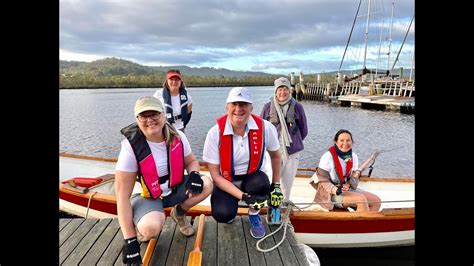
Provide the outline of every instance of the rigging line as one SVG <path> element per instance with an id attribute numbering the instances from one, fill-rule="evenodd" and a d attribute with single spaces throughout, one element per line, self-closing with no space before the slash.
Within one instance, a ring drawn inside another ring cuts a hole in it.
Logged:
<path id="1" fill-rule="evenodd" d="M 394 67 L 397 62 L 401 51 L 408 35 L 408 34 L 410 31 L 411 26 L 415 16 L 414 14 L 410 22 L 409 26 L 405 35 L 403 41 L 399 50 L 396 57 L 391 69 L 391 72 L 393 72 Z M 401 78 L 403 78 L 402 76 Z"/>
<path id="2" fill-rule="evenodd" d="M 344 202 L 345 204 L 348 203 L 346 204 L 369 203 L 398 203 L 409 202 L 413 202 L 416 200 L 412 199 L 414 200 L 402 200 L 380 201 L 358 201 Z M 296 208 L 301 210 L 305 208 L 307 208 L 311 205 L 322 204 L 334 204 L 334 202 L 295 202 L 297 203 L 292 203 L 294 204 Z M 308 205 L 304 207 L 300 207 L 296 205 Z"/>
<path id="3" fill-rule="evenodd" d="M 342 66 L 347 49 L 351 38 L 354 27 L 357 17 L 357 16 L 359 12 L 362 0 L 360 0 L 359 3 L 356 14 L 354 18 L 354 19 L 350 33 L 346 45 L 341 62 L 339 67 L 339 71 L 340 71 Z"/>
<path id="4" fill-rule="evenodd" d="M 377 155 L 382 154 L 380 153 L 388 152 L 396 150 L 403 148 L 404 148 L 403 146 L 399 146 L 399 147 L 388 149 L 377 150 L 376 153 L 377 151 Z"/>

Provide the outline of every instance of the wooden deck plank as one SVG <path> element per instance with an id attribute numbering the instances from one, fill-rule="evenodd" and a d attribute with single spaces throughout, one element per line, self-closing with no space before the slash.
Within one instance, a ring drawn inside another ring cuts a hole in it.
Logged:
<path id="1" fill-rule="evenodd" d="M 168 253 L 168 257 L 166 261 L 166 265 L 170 265 L 173 266 L 178 265 L 182 265 L 184 261 L 184 254 L 186 249 L 187 241 L 188 237 L 187 237 L 180 232 L 178 226 L 176 226 L 175 229 L 174 236 L 172 240 L 170 249 Z M 186 219 L 191 219 L 191 217 L 187 216 Z"/>
<path id="2" fill-rule="evenodd" d="M 85 235 L 74 249 L 74 253 L 73 251 L 64 262 L 65 265 L 78 265 L 82 260 L 90 249 L 102 234 L 107 227 L 110 223 L 112 219 L 93 219 L 97 221 L 92 228 Z"/>
<path id="3" fill-rule="evenodd" d="M 217 265 L 217 242 L 218 224 L 216 220 L 211 216 L 206 216 L 206 221 L 203 234 L 202 249 L 203 254 L 202 261 L 202 266 L 212 266 Z"/>
<path id="4" fill-rule="evenodd" d="M 243 230 L 242 219 L 240 216 L 236 216 L 232 224 L 228 224 L 222 223 L 218 223 L 217 246 L 217 265 L 227 266 L 228 265 L 250 265 L 246 246 L 245 237 L 235 237 L 238 236 L 243 236 Z"/>
<path id="5" fill-rule="evenodd" d="M 267 265 L 271 265 L 273 266 L 280 265 L 284 265 L 282 262 L 280 254 L 279 255 L 278 249 L 273 249 L 275 250 L 269 251 L 264 253 L 265 260 Z M 260 246 L 263 249 L 268 249 L 275 246 L 275 242 L 273 238 L 274 237 L 269 237 L 262 242 Z M 269 232 L 271 232 L 264 216 L 262 216 L 262 221 L 265 228 L 267 234 L 269 234 Z"/>
<path id="6" fill-rule="evenodd" d="M 112 241 L 114 237 L 118 231 L 120 227 L 119 222 L 118 224 L 118 219 L 109 219 L 111 221 L 97 240 L 83 259 L 79 265 L 96 265 L 107 248 Z"/>
<path id="7" fill-rule="evenodd" d="M 173 238 L 174 232 L 176 227 L 176 223 L 172 219 L 171 217 L 166 217 L 165 223 L 158 239 L 153 253 L 150 261 L 150 265 L 165 265 Z"/>
<path id="8" fill-rule="evenodd" d="M 276 244 L 280 242 L 282 240 L 285 228 L 286 227 L 287 227 L 287 231 L 285 235 L 285 239 L 277 248 L 280 255 L 281 260 L 284 265 L 298 265 L 298 261 L 288 240 L 287 237 L 290 233 L 289 230 L 290 228 L 286 225 L 283 226 L 278 232 L 273 235 L 273 238 Z M 281 226 L 279 225 L 269 225 L 269 228 L 271 232 L 275 232 Z"/>
<path id="9" fill-rule="evenodd" d="M 73 219 L 71 218 L 62 218 L 64 219 L 60 219 L 59 226 L 59 231 L 60 231 Z"/>
<path id="10" fill-rule="evenodd" d="M 59 253 L 59 263 L 62 264 L 67 258 L 75 248 L 82 239 L 91 229 L 98 221 L 97 219 L 78 219 L 83 221 L 80 225 L 73 233 L 63 244 L 60 248 Z"/>
<path id="11" fill-rule="evenodd" d="M 202 247 L 203 257 L 202 265 L 268 265 L 272 266 L 283 265 L 309 265 L 303 247 L 297 241 L 291 227 L 287 228 L 286 240 L 276 249 L 265 253 L 258 251 L 255 245 L 258 240 L 253 238 L 250 234 L 250 226 L 247 216 L 237 216 L 232 224 L 218 223 L 211 216 L 207 216 L 204 227 Z M 123 244 L 123 238 L 117 218 L 112 219 L 72 219 L 61 221 L 64 242 L 60 249 L 60 264 L 69 265 L 123 265 L 121 253 Z M 171 218 L 167 217 L 162 231 L 159 236 L 149 265 L 187 265 L 189 254 L 194 246 L 196 235 L 189 237 L 183 236 Z M 283 227 L 277 234 L 267 239 L 259 246 L 264 249 L 273 246 L 280 241 L 283 233 Z M 268 234 L 277 229 L 278 225 L 268 226 L 264 216 L 260 216 Z M 141 244 L 141 253 L 143 257 L 149 242 Z M 193 220 L 193 226 L 197 233 L 197 228 L 199 221 L 199 215 Z"/>
<path id="12" fill-rule="evenodd" d="M 304 250 L 301 245 L 303 245 L 298 242 L 295 236 L 294 230 L 292 226 L 290 224 L 290 226 L 287 230 L 287 234 L 286 238 L 294 253 L 299 265 L 308 266 L 310 265 L 306 259 L 306 256 Z"/>
<path id="13" fill-rule="evenodd" d="M 72 221 L 60 231 L 59 236 L 59 246 L 61 247 L 62 245 L 74 232 L 81 224 L 84 220 L 85 219 L 72 219 Z"/>
<path id="14" fill-rule="evenodd" d="M 256 265 L 266 265 L 264 254 L 256 249 L 256 244 L 258 240 L 258 239 L 253 238 L 250 233 L 250 224 L 248 218 L 248 216 L 242 216 L 242 221 L 244 229 L 244 233 L 248 253 L 251 264 Z"/>
<path id="15" fill-rule="evenodd" d="M 123 244 L 123 235 L 122 233 L 119 229 L 107 247 L 105 251 L 98 262 L 97 265 L 104 266 L 108 265 L 106 266 L 113 265 L 118 259 L 121 263 L 121 256 L 120 256 Z M 117 220 L 117 224 L 118 223 L 118 219 L 113 220 Z"/>

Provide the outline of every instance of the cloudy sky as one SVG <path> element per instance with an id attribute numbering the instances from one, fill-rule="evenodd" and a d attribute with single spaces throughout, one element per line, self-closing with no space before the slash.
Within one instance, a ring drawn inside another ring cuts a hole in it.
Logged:
<path id="1" fill-rule="evenodd" d="M 247 71 L 258 71 L 277 74 L 300 73 L 318 73 L 338 70 L 341 62 L 359 2 L 358 0 L 205 0 L 137 0 L 133 1 L 123 0 L 60 0 L 60 59 L 88 62 L 108 57 L 120 58 L 148 66 L 186 65 L 192 67 L 211 67 Z M 368 68 L 390 69 L 399 50 L 414 13 L 414 0 L 372 0 L 366 62 Z M 363 66 L 365 46 L 365 32 L 367 21 L 368 1 L 363 0 L 341 69 L 357 69 Z M 415 22 L 414 20 L 395 67 L 411 68 L 414 51 L 414 34 Z M 389 50 L 389 37 L 392 3 L 394 3 L 390 56 L 386 56 Z"/>

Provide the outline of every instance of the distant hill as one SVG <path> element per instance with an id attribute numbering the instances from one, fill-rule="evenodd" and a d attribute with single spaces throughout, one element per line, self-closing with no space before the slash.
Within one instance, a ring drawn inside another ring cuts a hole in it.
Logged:
<path id="1" fill-rule="evenodd" d="M 182 65 L 168 66 L 145 66 L 126 60 L 114 58 L 108 58 L 89 62 L 68 61 L 60 60 L 60 74 L 65 75 L 73 75 L 84 74 L 96 76 L 112 76 L 143 75 L 161 75 L 169 69 L 179 69 L 184 76 L 200 76 L 209 77 L 216 76 L 231 77 L 258 76 L 272 76 L 274 75 L 261 72 L 241 71 L 235 71 L 222 68 L 204 67 L 199 67 L 195 68 Z"/>
<path id="2" fill-rule="evenodd" d="M 105 59 L 98 60 L 88 63 L 89 62 L 66 61 L 60 60 L 60 74 L 71 75 L 83 74 L 87 75 L 100 76 L 116 76 L 139 75 L 144 75 L 163 74 L 163 71 L 155 70 L 149 67 L 143 66 L 126 60 L 114 58 L 107 58 Z"/>
<path id="3" fill-rule="evenodd" d="M 242 71 L 235 71 L 223 68 L 203 67 L 190 67 L 182 65 L 177 65 L 175 66 L 167 66 L 151 67 L 151 68 L 165 72 L 169 69 L 179 69 L 184 75 L 203 76 L 217 76 L 232 77 L 255 76 L 271 76 L 272 74 L 262 72 Z"/>

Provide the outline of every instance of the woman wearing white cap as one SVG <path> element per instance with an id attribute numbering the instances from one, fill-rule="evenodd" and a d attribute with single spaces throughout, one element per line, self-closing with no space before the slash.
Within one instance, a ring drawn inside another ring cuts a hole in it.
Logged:
<path id="1" fill-rule="evenodd" d="M 147 241 L 159 234 L 165 222 L 164 208 L 174 206 L 170 215 L 177 224 L 181 233 L 187 236 L 194 234 L 194 230 L 185 215 L 186 211 L 203 200 L 212 192 L 213 184 L 209 177 L 199 175 L 199 164 L 191 150 L 189 143 L 184 133 L 173 128 L 165 119 L 163 105 L 157 98 L 150 96 L 138 98 L 135 104 L 134 113 L 137 121 L 122 129 L 121 133 L 126 137 L 121 144 L 121 149 L 115 170 L 115 185 L 118 219 L 125 242 L 122 253 L 124 263 L 141 262 L 139 241 Z M 142 193 L 133 194 L 135 182 L 140 182 Z M 185 168 L 189 175 L 184 175 Z"/>
<path id="2" fill-rule="evenodd" d="M 156 91 L 153 96 L 160 99 L 164 105 L 166 109 L 166 120 L 176 128 L 184 132 L 186 127 L 189 122 L 191 118 L 192 112 L 192 97 L 188 94 L 181 76 L 180 70 L 175 69 L 171 69 L 166 72 L 166 79 L 163 84 L 163 89 L 161 95 L 159 93 L 160 89 Z"/>
<path id="3" fill-rule="evenodd" d="M 294 179 L 299 163 L 299 152 L 304 149 L 303 141 L 308 133 L 307 121 L 303 106 L 292 97 L 290 91 L 291 86 L 288 78 L 280 77 L 274 81 L 274 96 L 270 98 L 270 102 L 266 103 L 263 108 L 261 113 L 261 117 L 271 122 L 277 129 L 279 137 L 280 146 L 280 150 L 282 158 L 281 176 L 281 186 L 283 193 L 285 199 L 289 200 Z"/>
<path id="4" fill-rule="evenodd" d="M 227 114 L 217 118 L 217 124 L 210 129 L 206 138 L 203 151 L 203 160 L 208 162 L 209 170 L 215 186 L 211 198 L 211 214 L 217 222 L 224 223 L 232 222 L 237 213 L 238 201 L 242 200 L 249 204 L 249 211 L 250 233 L 255 238 L 262 238 L 266 232 L 259 215 L 259 209 L 265 204 L 270 194 L 273 199 L 272 203 L 276 206 L 280 205 L 283 196 L 279 187 L 280 175 L 280 158 L 278 138 L 275 127 L 269 122 L 251 113 L 253 109 L 251 95 L 247 88 L 235 87 L 229 92 L 226 103 Z M 265 163 L 265 150 L 269 152 L 272 169 L 272 184 L 270 184 L 267 174 L 263 171 Z"/>

